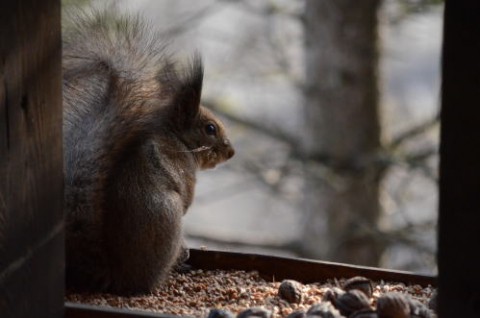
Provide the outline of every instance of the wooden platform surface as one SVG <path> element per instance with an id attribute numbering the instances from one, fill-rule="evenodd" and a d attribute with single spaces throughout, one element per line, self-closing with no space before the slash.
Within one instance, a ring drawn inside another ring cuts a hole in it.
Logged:
<path id="1" fill-rule="evenodd" d="M 418 284 L 424 286 L 431 285 L 435 287 L 437 283 L 435 276 L 422 275 L 409 272 L 388 270 L 384 269 L 306 259 L 282 257 L 254 254 L 218 251 L 191 249 L 188 264 L 196 269 L 213 270 L 217 269 L 224 270 L 233 270 L 258 271 L 265 280 L 278 281 L 288 278 L 297 280 L 303 283 L 319 282 L 335 278 L 346 278 L 356 276 L 363 276 L 376 281 L 384 281 L 401 282 L 407 284 Z M 173 318 L 177 316 L 131 310 L 70 303 L 65 303 L 66 318 L 84 318 L 88 317 L 95 318 Z"/>

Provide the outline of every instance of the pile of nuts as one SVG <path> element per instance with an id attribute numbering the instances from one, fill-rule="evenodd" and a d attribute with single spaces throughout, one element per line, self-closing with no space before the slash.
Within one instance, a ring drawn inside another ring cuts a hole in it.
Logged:
<path id="1" fill-rule="evenodd" d="M 386 293 L 373 299 L 374 290 L 373 283 L 368 279 L 363 277 L 357 276 L 344 281 L 342 285 L 343 289 L 336 287 L 327 290 L 324 294 L 321 302 L 310 307 L 306 312 L 302 311 L 296 311 L 289 314 L 288 318 L 315 317 L 328 317 L 334 318 L 338 317 L 361 318 L 407 318 L 411 317 L 426 318 L 434 317 L 432 310 L 419 301 L 415 299 L 407 294 L 395 292 Z M 280 284 L 279 291 L 279 296 L 284 299 L 290 302 L 300 302 L 302 297 L 302 285 L 295 281 L 289 280 L 285 280 Z M 430 299 L 429 304 L 433 304 L 432 299 Z"/>
<path id="2" fill-rule="evenodd" d="M 355 277 L 348 279 L 336 279 L 321 283 L 305 284 L 291 280 L 285 280 L 281 282 L 267 282 L 256 272 L 214 270 L 212 271 L 196 270 L 184 273 L 172 273 L 168 281 L 148 295 L 132 297 L 123 297 L 107 294 L 67 294 L 66 301 L 87 304 L 146 310 L 177 315 L 214 318 L 272 318 L 284 317 L 293 318 L 319 318 L 323 317 L 334 318 L 411 318 L 423 318 L 436 317 L 432 308 L 434 301 L 435 288 L 397 283 L 373 282 L 363 277 Z"/>

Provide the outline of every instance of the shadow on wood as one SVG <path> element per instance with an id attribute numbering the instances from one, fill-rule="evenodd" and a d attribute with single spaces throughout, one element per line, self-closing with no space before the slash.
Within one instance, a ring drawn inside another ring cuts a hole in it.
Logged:
<path id="1" fill-rule="evenodd" d="M 61 99 L 61 59 L 60 0 L 37 1 L 33 0 L 6 0 L 0 2 L 0 317 L 63 317 L 64 271 L 63 200 L 62 108 Z"/>

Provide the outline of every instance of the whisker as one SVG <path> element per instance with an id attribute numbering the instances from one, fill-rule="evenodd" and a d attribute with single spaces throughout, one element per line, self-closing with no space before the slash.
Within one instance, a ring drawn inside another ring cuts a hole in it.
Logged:
<path id="1" fill-rule="evenodd" d="M 207 147 L 208 146 L 203 146 L 190 150 L 180 151 L 176 151 L 174 152 L 189 153 L 193 153 L 205 151 L 211 149 L 211 146 Z"/>

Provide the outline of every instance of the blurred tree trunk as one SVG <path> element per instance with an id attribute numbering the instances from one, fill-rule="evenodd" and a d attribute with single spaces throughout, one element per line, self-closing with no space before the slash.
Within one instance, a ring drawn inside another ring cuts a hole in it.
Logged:
<path id="1" fill-rule="evenodd" d="M 380 129 L 378 105 L 377 74 L 378 55 L 377 44 L 379 0 L 307 0 L 305 24 L 306 84 L 305 98 L 306 134 L 304 147 L 308 160 L 306 164 L 306 186 L 305 201 L 307 215 L 305 221 L 302 249 L 304 256 L 336 261 L 368 265 L 377 265 L 383 250 L 380 240 L 374 234 L 380 213 L 379 198 L 380 171 L 375 167 L 374 160 L 380 147 Z"/>

